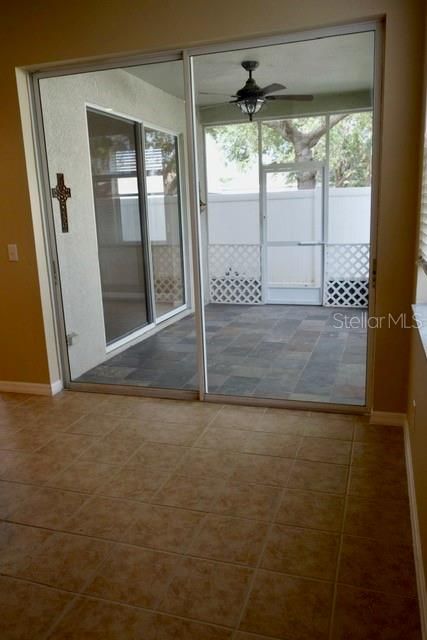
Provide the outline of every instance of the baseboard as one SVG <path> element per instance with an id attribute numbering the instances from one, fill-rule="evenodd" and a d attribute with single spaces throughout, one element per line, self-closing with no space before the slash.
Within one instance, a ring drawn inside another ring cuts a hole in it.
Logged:
<path id="1" fill-rule="evenodd" d="M 19 393 L 37 395 L 52 396 L 62 391 L 63 385 L 61 380 L 58 380 L 50 384 L 30 383 L 26 382 L 8 381 L 0 381 L 0 392 Z"/>
<path id="2" fill-rule="evenodd" d="M 404 429 L 405 447 L 405 455 L 407 474 L 409 500 L 412 534 L 413 548 L 416 576 L 421 625 L 422 639 L 427 640 L 427 594 L 420 532 L 416 499 L 415 484 L 413 472 L 411 448 L 410 444 L 409 427 L 405 419 Z"/>
<path id="3" fill-rule="evenodd" d="M 372 411 L 370 418 L 370 423 L 373 424 L 392 426 L 399 426 L 404 427 L 406 423 L 406 414 L 402 413 L 387 412 L 379 411 Z"/>
<path id="4" fill-rule="evenodd" d="M 52 396 L 57 394 L 61 392 L 64 388 L 62 380 L 58 380 L 51 383 L 51 394 Z"/>

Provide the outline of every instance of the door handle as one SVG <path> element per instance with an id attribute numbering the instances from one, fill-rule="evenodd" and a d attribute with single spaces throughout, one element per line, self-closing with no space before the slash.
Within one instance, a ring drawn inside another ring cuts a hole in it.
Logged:
<path id="1" fill-rule="evenodd" d="M 298 246 L 320 246 L 325 244 L 325 242 L 321 241 L 300 241 L 299 243 L 298 241 Z"/>

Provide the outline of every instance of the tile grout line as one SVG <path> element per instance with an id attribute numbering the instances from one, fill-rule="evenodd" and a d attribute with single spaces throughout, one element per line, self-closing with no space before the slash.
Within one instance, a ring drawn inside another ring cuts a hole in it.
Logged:
<path id="1" fill-rule="evenodd" d="M 2 479 L 1 481 L 7 484 L 32 487 L 37 490 L 47 489 L 71 494 L 80 495 L 86 498 L 84 502 L 79 508 L 83 508 L 88 500 L 95 497 L 101 497 L 128 502 L 135 504 L 149 504 L 178 509 L 207 513 L 207 511 L 196 508 L 183 507 L 175 505 L 170 505 L 162 503 L 156 503 L 153 498 L 148 498 L 144 500 L 136 500 L 131 498 L 120 496 L 114 496 L 102 493 L 102 487 L 92 493 L 43 484 L 32 484 L 21 481 Z M 267 483 L 236 480 L 236 484 L 262 486 L 266 487 L 277 488 L 278 485 L 268 484 Z M 28 524 L 22 521 L 9 519 L 13 515 L 13 511 L 5 516 L 5 520 L 13 522 Z M 310 493 L 324 493 L 327 495 L 341 495 L 336 493 L 305 490 L 304 491 Z M 252 518 L 243 515 L 239 515 L 235 517 L 251 520 L 256 520 L 259 518 Z M 184 473 L 182 477 L 194 477 Z M 355 536 L 364 538 L 369 536 Z M 205 476 L 193 476 L 197 478 Z M 251 454 L 241 454 L 244 455 L 253 455 Z M 182 447 L 189 449 L 191 447 Z M 336 465 L 339 466 L 347 466 L 345 465 Z M 176 467 L 173 469 L 176 471 Z M 285 459 L 290 460 L 290 458 Z"/>
<path id="2" fill-rule="evenodd" d="M 313 354 L 315 348 L 320 339 L 320 333 L 319 336 L 313 346 L 313 348 L 310 353 L 310 355 L 300 372 L 297 379 L 294 389 L 291 393 L 291 394 L 296 393 L 296 389 L 303 375 L 303 374 L 307 367 L 310 361 Z"/>
<path id="3" fill-rule="evenodd" d="M 121 463 L 123 464 L 118 465 L 117 473 L 114 473 L 112 478 L 105 481 L 105 483 L 101 483 L 101 486 L 97 488 L 95 492 L 88 495 L 88 500 L 84 501 L 77 510 L 72 517 L 77 517 L 80 512 L 87 504 L 91 500 L 97 497 L 122 500 L 128 500 L 123 497 L 111 496 L 103 495 L 102 492 L 103 487 L 116 478 L 126 465 L 126 463 Z M 170 474 L 166 478 L 164 482 L 154 493 L 151 499 L 147 501 L 150 505 L 154 497 L 165 485 L 170 479 L 180 464 L 182 459 L 180 459 L 174 467 Z M 143 440 L 138 450 L 144 448 L 148 441 Z M 207 427 L 214 418 L 212 418 L 208 423 L 208 424 L 203 430 L 200 435 L 202 435 Z M 139 501 L 133 500 L 135 501 L 129 500 L 130 502 L 135 503 L 139 503 Z M 188 449 L 191 449 L 193 445 L 189 445 Z M 60 489 L 57 487 L 53 487 L 51 488 Z M 134 523 L 134 519 L 130 525 Z M 214 416 L 217 414 L 214 412 Z M 133 457 L 133 454 L 130 456 Z"/>
<path id="4" fill-rule="evenodd" d="M 178 574 L 180 569 L 183 565 L 187 557 L 187 553 L 192 543 L 196 538 L 196 534 L 199 533 L 205 521 L 207 516 L 201 517 L 201 522 L 196 526 L 193 535 L 186 546 L 182 553 L 178 555 L 176 565 L 171 573 L 170 577 L 166 582 L 165 587 L 162 593 L 157 600 L 155 610 L 160 613 L 167 613 L 166 611 L 161 609 L 161 607 L 167 596 L 167 593 L 173 581 Z"/>
<path id="5" fill-rule="evenodd" d="M 157 603 L 156 610 L 160 613 L 164 613 L 161 608 L 161 607 L 167 596 L 167 593 L 172 582 L 179 572 L 179 569 L 183 566 L 185 559 L 191 557 L 188 554 L 192 544 L 196 537 L 200 532 L 210 512 L 206 511 L 200 521 L 183 551 L 181 559 L 177 561 L 176 566 L 172 572 L 164 590 Z M 195 447 L 195 442 L 205 434 L 222 409 L 221 407 L 218 412 L 214 412 L 213 416 L 206 426 L 189 448 L 194 451 Z M 169 480 L 173 477 L 176 470 L 180 465 L 177 464 L 167 479 L 155 493 L 153 497 L 153 501 Z M 226 482 L 226 478 L 219 479 L 219 486 L 224 489 Z M 205 558 L 201 558 L 204 560 L 209 560 Z"/>
<path id="6" fill-rule="evenodd" d="M 347 466 L 348 468 L 348 472 L 346 485 L 345 500 L 344 505 L 342 525 L 341 524 L 340 544 L 339 551 L 337 555 L 337 564 L 336 575 L 334 583 L 334 590 L 333 607 L 335 607 L 336 594 L 338 582 L 339 567 L 342 545 L 344 534 L 345 519 L 347 507 L 348 495 L 348 491 L 350 482 L 351 462 L 351 457 L 350 462 Z M 284 486 L 278 488 L 282 490 L 280 490 L 277 497 L 278 503 L 276 506 L 275 513 L 273 519 L 269 524 L 266 536 L 262 550 L 259 557 L 258 562 L 253 572 L 254 574 L 252 584 L 255 579 L 255 575 L 257 574 L 258 570 L 261 566 L 262 560 L 270 532 L 275 523 L 275 519 L 277 516 L 278 509 L 284 493 L 289 487 Z M 197 527 L 183 554 L 178 554 L 178 556 L 187 557 L 194 557 L 189 555 L 189 550 L 193 539 L 195 539 L 197 532 L 203 525 L 203 523 L 206 519 L 206 513 L 211 513 L 209 512 L 203 512 L 205 515 Z M 213 420 L 215 420 L 215 415 L 209 423 L 204 427 L 197 439 L 187 448 L 192 449 L 198 449 L 195 446 L 195 442 L 204 434 Z M 238 624 L 239 625 L 242 618 L 249 599 L 252 588 L 252 586 L 249 586 L 247 596 L 241 612 L 240 620 Z M 288 477 L 288 478 L 297 460 L 298 451 L 302 445 L 303 441 L 301 438 L 301 443 L 297 450 L 296 456 L 291 460 L 293 460 Z M 353 437 L 351 443 L 351 455 L 354 449 L 355 439 L 355 421 L 353 424 Z M 331 630 L 330 633 L 332 633 L 333 617 L 333 611 L 331 614 L 330 626 Z M 85 447 L 82 452 L 77 456 L 75 460 L 79 459 L 87 449 Z M 17 484 L 26 484 L 18 482 L 5 480 L 5 482 L 9 482 Z M 111 551 L 112 554 L 114 549 L 117 545 L 117 541 L 113 541 L 115 542 Z M 176 470 L 176 465 L 168 478 L 170 478 Z M 237 633 L 238 625 L 233 632 L 233 636 Z M 89 494 L 88 498 L 94 497 L 97 493 L 93 494 Z M 42 488 L 46 487 L 45 483 L 44 485 L 34 485 Z M 247 483 L 240 482 L 240 484 L 260 484 L 258 483 Z M 57 490 L 64 491 L 69 491 L 65 489 L 57 488 Z M 221 562 L 216 560 L 210 559 L 205 559 L 215 562 Z M 141 446 L 143 447 L 149 441 L 145 441 Z M 196 511 L 194 510 L 184 508 L 184 510 L 189 511 Z M 125 498 L 116 498 L 119 500 L 128 500 Z M 181 462 L 182 457 L 177 464 L 178 467 Z M 126 465 L 126 461 L 125 463 L 121 463 L 121 467 Z M 129 500 L 133 505 L 136 501 Z M 227 482 L 224 478 L 223 483 Z M 178 509 L 181 507 L 172 507 Z M 64 611 L 62 617 L 66 614 Z M 84 506 L 82 505 L 77 511 Z M 86 500 L 83 504 L 87 504 Z M 160 505 L 165 507 L 168 505 Z M 86 536 L 84 537 L 90 538 L 90 536 Z M 172 553 L 166 551 L 164 553 Z M 128 527 L 132 526 L 129 523 Z M 100 561 L 102 566 L 103 561 Z M 162 613 L 164 616 L 165 614 L 163 611 Z M 267 455 L 265 454 L 258 454 L 261 455 Z M 221 515 L 227 515 L 225 514 L 218 514 Z M 130 545 L 133 546 L 139 546 L 137 545 Z M 68 466 L 64 467 L 68 469 Z M 316 491 L 311 493 L 317 493 Z M 152 504 L 149 501 L 148 504 Z M 25 526 L 31 526 L 30 524 Z M 276 573 L 282 573 L 281 571 Z M 83 595 L 82 593 L 77 595 Z M 241 517 L 239 516 L 233 516 L 236 517 Z M 237 564 L 235 563 L 229 563 L 232 564 Z M 123 604 L 128 604 L 126 603 L 120 603 Z M 183 447 L 186 445 L 182 445 Z"/>
<path id="7" fill-rule="evenodd" d="M 178 505 L 155 502 L 153 497 L 142 500 L 120 496 L 111 496 L 107 494 L 97 493 L 90 493 L 40 485 L 27 484 L 15 481 L 3 480 L 1 481 L 12 485 L 25 486 L 29 486 L 35 489 L 47 489 L 73 495 L 79 495 L 87 499 L 78 507 L 78 511 L 84 507 L 90 499 L 97 498 L 104 498 L 119 502 L 123 502 L 135 505 L 141 504 L 200 513 L 218 513 L 195 507 L 185 507 Z M 342 493 L 326 491 L 316 491 L 308 489 L 296 489 L 286 484 L 276 485 L 253 482 L 234 481 L 237 485 L 267 487 L 273 489 L 280 489 L 284 488 L 314 495 L 321 495 L 342 497 Z M 10 522 L 43 528 L 49 528 L 42 525 L 36 525 L 24 521 L 11 519 L 14 513 L 14 510 L 3 519 Z M 224 481 L 230 478 L 222 478 L 219 476 L 195 476 L 183 474 L 182 477 L 200 479 L 219 479 Z M 258 521 L 265 522 L 269 520 L 262 518 L 258 518 L 241 515 L 231 515 L 231 517 L 252 521 Z M 297 461 L 295 458 L 286 458 L 286 460 Z M 77 510 L 74 515 L 77 515 Z"/>
<path id="8" fill-rule="evenodd" d="M 338 549 L 336 559 L 336 569 L 335 571 L 333 593 L 330 613 L 329 628 L 329 632 L 328 636 L 329 640 L 333 640 L 336 606 L 338 587 L 338 581 L 341 563 L 341 556 L 343 547 L 345 526 L 348 503 L 348 493 L 350 486 L 352 459 L 355 440 L 356 428 L 356 421 L 353 424 L 353 437 L 352 437 L 347 476 L 345 493 L 344 498 L 344 503 Z"/>
<path id="9" fill-rule="evenodd" d="M 161 547 L 152 546 L 148 544 L 138 544 L 125 539 L 101 537 L 67 529 L 54 529 L 50 527 L 8 520 L 7 519 L 0 521 L 0 525 L 10 525 L 49 532 L 51 534 L 63 534 L 78 538 L 82 538 L 96 542 L 104 542 L 114 545 L 118 544 L 136 549 L 140 549 L 177 556 L 186 555 L 191 558 L 210 561 L 221 564 L 253 568 L 255 566 L 243 562 L 220 559 L 191 553 L 191 546 L 204 524 L 208 516 L 212 516 L 263 524 L 271 524 L 266 520 L 250 519 L 246 517 L 236 516 L 214 512 L 196 512 L 192 510 L 183 508 L 165 507 L 160 504 L 160 508 L 169 508 L 187 512 L 200 514 L 201 522 L 195 527 L 194 531 L 185 547 L 185 551 L 177 551 Z M 306 531 L 322 533 L 333 536 L 340 537 L 342 533 L 327 529 L 319 529 L 286 523 L 279 522 L 275 519 L 274 524 L 297 531 Z M 331 582 L 330 579 L 299 575 L 274 569 L 267 570 L 274 573 L 290 575 L 320 582 Z M 361 540 L 379 541 L 377 538 L 349 533 L 347 536 Z M 0 570 L 0 574 L 15 577 L 19 577 L 12 573 L 6 573 Z M 124 531 L 128 531 L 135 521 L 133 520 Z M 356 588 L 362 588 L 350 583 L 343 583 L 339 584 L 347 584 Z M 368 590 L 382 592 L 381 590 L 369 588 Z M 286 492 L 289 487 L 279 487 Z M 144 504 L 148 506 L 158 507 L 159 505 Z M 402 546 L 411 547 L 410 543 Z"/>
<path id="10" fill-rule="evenodd" d="M 176 463 L 176 464 L 167 476 L 165 480 L 154 492 L 150 502 L 153 502 L 158 494 L 159 494 L 170 480 L 175 474 L 182 464 L 184 456 Z M 185 454 L 184 455 L 188 455 L 188 452 L 195 448 L 195 443 L 203 436 L 217 416 L 221 409 L 219 407 L 217 412 L 213 412 L 213 416 L 207 423 L 203 428 L 201 432 L 195 439 L 188 447 L 189 451 Z"/>
<path id="11" fill-rule="evenodd" d="M 233 627 L 195 618 L 186 617 L 178 614 L 174 614 L 147 607 L 135 605 L 127 602 L 116 600 L 110 600 L 101 596 L 91 594 L 87 594 L 50 586 L 45 584 L 16 576 L 5 575 L 4 577 L 9 580 L 34 586 L 39 586 L 46 589 L 74 597 L 72 599 L 74 603 L 78 598 L 103 603 L 110 605 L 112 604 L 121 607 L 141 612 L 161 615 L 168 618 L 177 619 L 186 622 L 190 622 L 199 624 L 203 626 L 213 627 L 231 632 Z M 51 634 L 55 629 L 51 627 L 57 626 L 57 619 L 49 628 L 47 633 Z M 40 640 L 49 640 L 45 633 Z M 62 620 L 66 612 L 64 611 L 59 614 Z M 68 613 L 69 607 L 69 603 L 66 607 Z"/>
<path id="12" fill-rule="evenodd" d="M 50 590 L 82 598 L 88 598 L 130 607 L 140 610 L 148 610 L 175 617 L 221 626 L 217 623 L 168 612 L 161 610 L 137 605 L 121 600 L 112 599 L 98 595 L 56 586 L 51 584 L 16 575 L 0 572 L 0 576 L 8 580 L 39 586 Z M 390 596 L 401 600 L 414 601 L 418 602 L 417 595 L 405 595 L 391 591 L 385 591 L 377 589 L 363 587 L 345 582 L 338 582 L 339 585 L 347 586 L 357 591 L 365 591 L 374 594 Z M 304 582 L 315 582 L 321 584 L 334 584 L 331 580 L 317 578 L 304 576 L 297 574 L 280 572 L 276 570 L 264 569 L 269 573 L 280 576 L 285 576 L 298 579 Z M 204 558 L 198 558 L 217 564 L 230 565 L 255 570 L 254 566 L 228 563 L 230 562 L 221 561 Z M 183 558 L 183 554 L 174 554 L 171 552 L 163 552 L 169 555 L 176 555 Z M 104 563 L 105 557 L 100 562 L 101 566 Z M 253 632 L 245 631 L 245 633 L 255 633 Z M 227 626 L 231 629 L 235 627 Z M 85 581 L 84 587 L 87 586 Z"/>
<path id="13" fill-rule="evenodd" d="M 240 610 L 236 625 L 235 625 L 231 640 L 235 640 L 240 627 L 252 593 L 256 578 L 261 567 L 264 555 L 270 536 L 272 530 L 276 523 L 276 518 L 285 493 L 287 488 L 288 487 L 283 487 L 277 497 L 277 501 L 275 509 L 271 516 L 271 520 L 268 525 L 263 544 L 260 551 L 257 562 L 253 570 L 253 572 L 248 585 L 247 591 Z M 296 462 L 296 456 L 298 451 L 298 447 L 288 475 L 288 480 L 291 475 Z"/>
<path id="14" fill-rule="evenodd" d="M 84 597 L 85 588 L 87 588 L 98 572 L 112 555 L 118 543 L 115 543 L 107 554 L 100 561 L 82 584 L 79 591 L 74 592 L 74 596 L 57 617 L 48 628 L 45 635 L 43 636 L 42 640 L 47 640 L 51 636 L 55 629 L 74 606 L 74 605 L 79 598 Z"/>
<path id="15" fill-rule="evenodd" d="M 83 448 L 70 462 L 69 464 L 65 464 L 63 468 L 57 473 L 53 474 L 51 478 L 38 485 L 36 484 L 30 486 L 38 486 L 43 488 L 47 488 L 61 490 L 69 490 L 59 486 L 51 484 L 50 483 L 55 481 L 55 478 L 59 477 L 73 466 L 77 462 L 79 461 L 81 457 L 95 442 L 92 442 L 83 447 Z M 74 434 L 62 431 L 57 431 L 51 440 L 37 448 L 32 453 L 40 453 L 39 449 L 64 435 L 86 435 L 84 434 Z M 93 436 L 87 435 L 87 437 L 92 437 L 101 441 L 109 434 L 107 434 L 100 436 Z M 123 462 L 117 465 L 106 463 L 101 463 L 114 468 L 114 466 L 120 467 L 124 466 Z M 67 428 L 72 426 L 87 414 L 83 414 L 82 416 L 68 425 Z M 76 493 L 80 493 L 84 494 L 87 492 L 81 491 L 82 492 L 74 491 Z M 21 481 L 22 484 L 32 484 L 30 483 L 26 483 Z M 0 481 L 4 479 L 0 477 Z"/>

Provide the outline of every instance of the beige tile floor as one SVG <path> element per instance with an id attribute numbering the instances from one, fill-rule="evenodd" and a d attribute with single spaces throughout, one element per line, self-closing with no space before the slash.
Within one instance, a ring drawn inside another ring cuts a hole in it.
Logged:
<path id="1" fill-rule="evenodd" d="M 0 634 L 1 640 L 268 640 L 415 640 L 420 638 L 402 437 L 400 428 L 371 426 L 362 418 L 184 402 L 66 392 L 52 399 L 8 394 L 0 395 Z"/>

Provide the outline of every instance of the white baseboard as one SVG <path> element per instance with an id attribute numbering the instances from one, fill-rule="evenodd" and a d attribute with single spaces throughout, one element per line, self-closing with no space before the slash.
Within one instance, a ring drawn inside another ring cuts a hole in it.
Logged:
<path id="1" fill-rule="evenodd" d="M 392 426 L 399 426 L 404 427 L 406 423 L 406 414 L 402 413 L 387 412 L 379 411 L 372 411 L 370 418 L 370 423 L 373 424 Z"/>
<path id="2" fill-rule="evenodd" d="M 52 396 L 57 394 L 61 392 L 64 389 L 62 380 L 57 380 L 50 384 L 51 388 L 51 394 Z"/>
<path id="3" fill-rule="evenodd" d="M 0 381 L 0 392 L 18 393 L 38 395 L 51 396 L 55 395 L 63 390 L 63 385 L 61 380 L 58 380 L 50 384 L 30 383 L 26 382 L 8 381 Z"/>
<path id="4" fill-rule="evenodd" d="M 413 549 L 416 574 L 417 588 L 420 616 L 422 639 L 427 640 L 427 593 L 420 533 L 416 497 L 414 476 L 413 472 L 411 448 L 410 444 L 409 427 L 405 419 L 404 429 L 405 445 L 405 456 L 407 473 L 408 489 L 410 509 Z"/>

